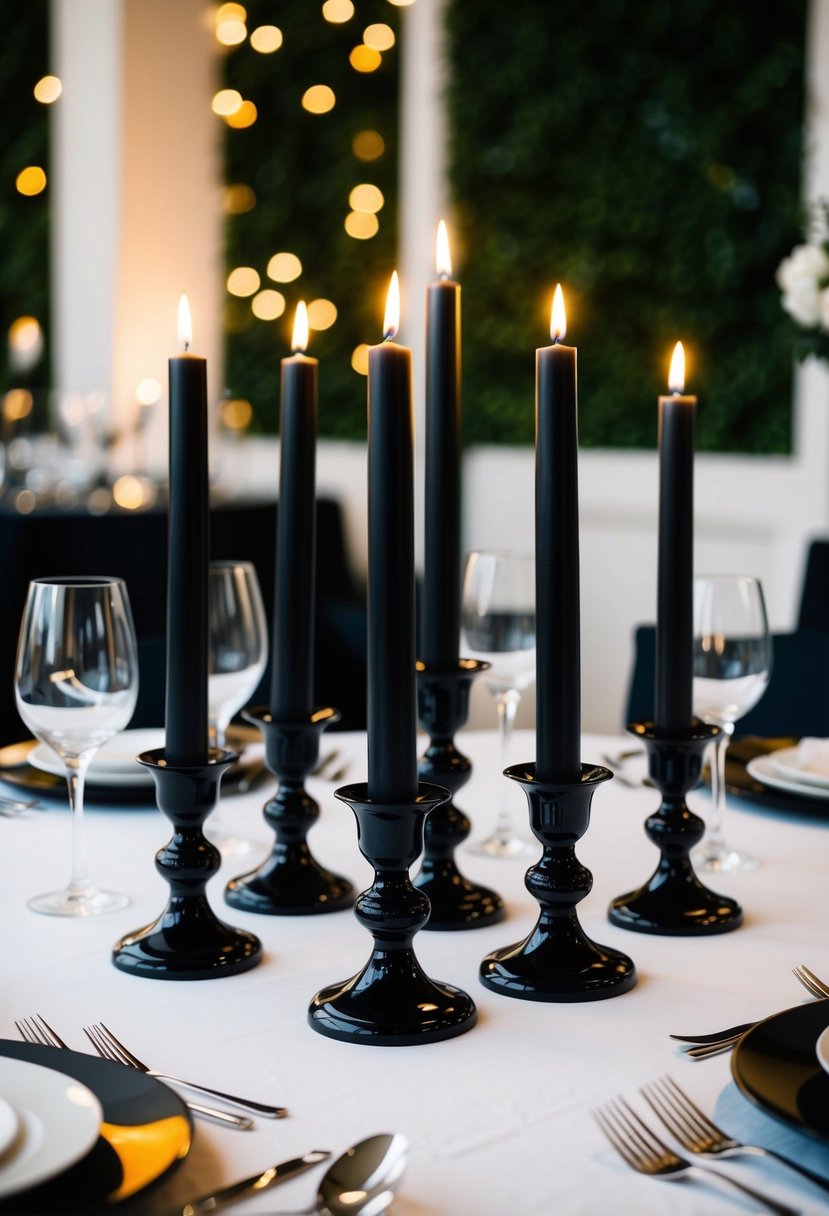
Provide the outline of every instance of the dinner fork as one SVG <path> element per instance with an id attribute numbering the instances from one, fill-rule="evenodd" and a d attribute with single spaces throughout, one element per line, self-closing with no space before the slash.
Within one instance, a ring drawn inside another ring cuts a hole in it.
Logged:
<path id="1" fill-rule="evenodd" d="M 671 1077 L 667 1076 L 642 1087 L 641 1091 L 646 1101 L 665 1127 L 688 1152 L 707 1158 L 745 1154 L 772 1158 L 804 1177 L 825 1191 L 829 1191 L 829 1182 L 773 1151 L 760 1146 L 745 1144 L 730 1136 L 714 1123 L 692 1100 Z"/>
<path id="2" fill-rule="evenodd" d="M 83 1027 L 84 1032 L 99 1055 L 136 1069 L 156 1079 L 168 1081 L 235 1106 L 254 1114 L 269 1118 L 281 1118 L 287 1115 L 287 1108 L 270 1105 L 232 1095 L 152 1069 L 130 1052 L 102 1022 L 90 1027 Z"/>
<path id="3" fill-rule="evenodd" d="M 29 1043 L 69 1050 L 68 1046 L 39 1014 L 30 1019 L 25 1018 L 19 1021 L 15 1020 L 15 1025 L 22 1039 Z M 214 1108 L 195 1103 L 186 1103 L 193 1113 L 239 1130 L 247 1130 L 253 1127 L 253 1120 L 248 1117 L 240 1116 Z"/>
<path id="4" fill-rule="evenodd" d="M 804 987 L 813 995 L 819 999 L 829 998 L 829 986 L 817 977 L 809 968 L 802 964 L 798 964 L 792 969 L 795 976 Z"/>
<path id="5" fill-rule="evenodd" d="M 621 1097 L 591 1112 L 608 1140 L 627 1165 L 645 1175 L 673 1181 L 690 1175 L 719 1180 L 749 1196 L 763 1207 L 779 1216 L 798 1216 L 796 1210 L 775 1201 L 720 1171 L 695 1165 L 669 1148 Z"/>

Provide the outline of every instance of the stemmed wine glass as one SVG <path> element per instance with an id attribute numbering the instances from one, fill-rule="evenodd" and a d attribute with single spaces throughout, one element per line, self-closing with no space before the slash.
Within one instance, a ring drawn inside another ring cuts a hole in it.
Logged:
<path id="1" fill-rule="evenodd" d="M 498 715 L 502 769 L 508 767 L 513 726 L 522 693 L 535 680 L 535 564 L 533 555 L 509 551 L 479 550 L 470 553 L 467 560 L 462 597 L 462 628 L 464 653 L 489 663 L 491 668 L 481 677 L 495 698 Z M 505 797 L 507 791 L 501 786 L 501 802 L 494 832 L 484 839 L 467 846 L 471 852 L 497 858 L 521 858 L 535 856 L 539 849 L 517 826 Z"/>
<path id="2" fill-rule="evenodd" d="M 714 742 L 711 769 L 712 810 L 704 839 L 693 852 L 692 858 L 699 869 L 709 872 L 737 872 L 754 868 L 759 864 L 755 858 L 736 851 L 727 844 L 723 832 L 723 817 L 725 806 L 725 756 L 736 722 L 757 704 L 766 689 L 771 671 L 772 649 L 761 583 L 752 576 L 724 576 L 698 576 L 694 581 L 694 636 L 693 701 L 695 714 L 706 722 L 721 726 L 721 733 Z"/>
<path id="3" fill-rule="evenodd" d="M 17 709 L 28 728 L 60 757 L 65 765 L 72 818 L 72 865 L 70 883 L 64 890 L 32 897 L 27 904 L 38 912 L 66 916 L 87 916 L 123 908 L 129 901 L 127 896 L 97 889 L 88 877 L 83 832 L 84 781 L 89 764 L 101 745 L 130 722 L 135 706 L 138 688 L 137 646 L 127 590 L 120 578 L 90 577 L 36 579 L 30 584 L 20 632 L 16 663 L 15 688 Z"/>

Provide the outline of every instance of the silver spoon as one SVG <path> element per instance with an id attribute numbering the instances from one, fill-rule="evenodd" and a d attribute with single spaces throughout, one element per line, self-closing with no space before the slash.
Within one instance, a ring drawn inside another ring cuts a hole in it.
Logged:
<path id="1" fill-rule="evenodd" d="M 281 1212 L 270 1216 L 382 1216 L 390 1206 L 408 1160 L 408 1141 L 400 1134 L 378 1134 L 362 1141 L 349 1149 L 329 1167 L 320 1182 L 315 1206 L 300 1212 Z"/>

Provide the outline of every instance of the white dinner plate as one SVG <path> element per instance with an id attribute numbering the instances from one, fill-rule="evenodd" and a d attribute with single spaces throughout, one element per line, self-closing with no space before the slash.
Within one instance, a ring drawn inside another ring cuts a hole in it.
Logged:
<path id="1" fill-rule="evenodd" d="M 751 777 L 769 787 L 778 789 L 797 794 L 805 798 L 813 799 L 825 802 L 829 800 L 829 790 L 808 784 L 802 781 L 796 781 L 782 777 L 775 770 L 771 754 L 766 754 L 754 758 L 746 764 L 746 770 Z"/>
<path id="2" fill-rule="evenodd" d="M 165 734 L 163 728 L 148 728 L 122 731 L 115 735 L 102 746 L 93 758 L 87 772 L 87 779 L 91 784 L 124 785 L 144 786 L 152 782 L 151 774 L 136 763 L 136 757 L 139 753 L 164 746 Z M 65 766 L 59 756 L 47 744 L 39 743 L 28 756 L 28 762 L 35 767 L 54 775 L 65 776 Z"/>
<path id="3" fill-rule="evenodd" d="M 829 1072 L 829 1027 L 819 1035 L 816 1045 L 816 1053 L 818 1061 L 826 1072 Z"/>
<path id="4" fill-rule="evenodd" d="M 17 1136 L 0 1163 L 0 1198 L 18 1193 L 57 1175 L 82 1158 L 97 1141 L 102 1118 L 102 1108 L 94 1094 L 77 1080 L 62 1073 L 18 1059 L 0 1058 L 0 1091 L 17 1111 L 20 1125 Z"/>
<path id="5" fill-rule="evenodd" d="M 18 1115 L 13 1105 L 4 1098 L 0 1097 L 0 1159 L 16 1136 L 20 1123 Z"/>
<path id="6" fill-rule="evenodd" d="M 795 746 L 778 750 L 770 754 L 774 770 L 782 777 L 789 780 L 822 788 L 829 793 L 829 775 L 820 771 L 804 767 L 799 748 Z"/>

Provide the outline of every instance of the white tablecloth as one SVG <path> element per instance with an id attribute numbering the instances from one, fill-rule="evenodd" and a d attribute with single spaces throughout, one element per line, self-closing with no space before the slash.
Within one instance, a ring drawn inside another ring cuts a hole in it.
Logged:
<path id="1" fill-rule="evenodd" d="M 369 1133 L 399 1130 L 411 1141 L 410 1164 L 394 1210 L 401 1216 L 465 1213 L 477 1216 L 595 1216 L 599 1213 L 725 1213 L 752 1209 L 752 1203 L 702 1184 L 673 1185 L 636 1176 L 613 1155 L 590 1116 L 590 1108 L 619 1093 L 635 1099 L 639 1085 L 669 1072 L 736 1137 L 788 1150 L 829 1178 L 829 1148 L 792 1133 L 747 1103 L 730 1080 L 729 1055 L 697 1063 L 686 1060 L 668 1034 L 718 1029 L 799 1003 L 806 996 L 790 972 L 799 961 L 828 976 L 827 897 L 829 822 L 733 805 L 728 818 L 728 835 L 763 859 L 759 870 L 714 884 L 744 903 L 746 924 L 738 932 L 707 938 L 652 937 L 618 930 L 605 919 L 609 899 L 647 880 L 658 857 L 641 826 L 658 801 L 656 791 L 611 782 L 597 791 L 591 826 L 577 853 L 594 874 L 594 888 L 580 910 L 588 934 L 633 956 L 641 978 L 631 994 L 588 1004 L 546 1004 L 507 999 L 481 987 L 478 964 L 487 951 L 523 938 L 535 920 L 536 906 L 523 887 L 524 864 L 459 854 L 465 872 L 503 893 L 509 919 L 494 927 L 463 933 L 421 932 L 416 943 L 418 956 L 429 974 L 467 989 L 480 1007 L 478 1026 L 458 1039 L 423 1047 L 369 1048 L 326 1040 L 306 1026 L 307 1003 L 319 988 L 357 972 L 369 955 L 370 939 L 349 911 L 321 917 L 262 918 L 225 907 L 223 883 L 250 867 L 245 859 L 227 859 L 210 888 L 212 904 L 228 922 L 256 931 L 265 945 L 265 961 L 250 973 L 213 981 L 178 983 L 136 979 L 113 968 L 110 947 L 121 934 L 154 919 L 164 905 L 166 887 L 154 871 L 154 853 L 169 836 L 169 824 L 156 810 L 87 810 L 91 876 L 100 884 L 128 892 L 134 902 L 123 912 L 79 922 L 38 915 L 25 908 L 27 895 L 65 885 L 69 869 L 69 813 L 58 808 L 0 821 L 2 839 L 0 1036 L 15 1037 L 13 1019 L 40 1012 L 75 1049 L 87 1049 L 81 1026 L 101 1019 L 152 1066 L 289 1107 L 290 1117 L 241 1134 L 199 1121 L 193 1151 L 175 1175 L 139 1204 L 139 1212 L 154 1212 L 314 1147 L 339 1152 Z M 472 780 L 458 797 L 480 837 L 491 828 L 502 793 L 526 816 L 522 793 L 502 778 L 494 734 L 468 732 L 458 740 L 475 764 Z M 323 780 L 308 783 L 323 812 L 310 840 L 320 860 L 366 887 L 371 873 L 357 850 L 354 819 Z M 828 1197 L 774 1164 L 738 1159 L 720 1166 L 806 1212 L 826 1211 Z M 252 1214 L 305 1207 L 314 1196 L 316 1175 L 309 1173 L 238 1209 Z M 220 818 L 239 832 L 270 840 L 259 810 L 269 791 L 223 800 Z M 351 758 L 348 782 L 365 778 L 365 738 L 358 734 L 323 739 Z M 626 741 L 587 737 L 582 756 L 591 762 Z M 521 732 L 514 740 L 514 760 L 534 757 L 533 735 Z M 709 796 L 701 790 L 691 800 L 704 816 Z"/>

